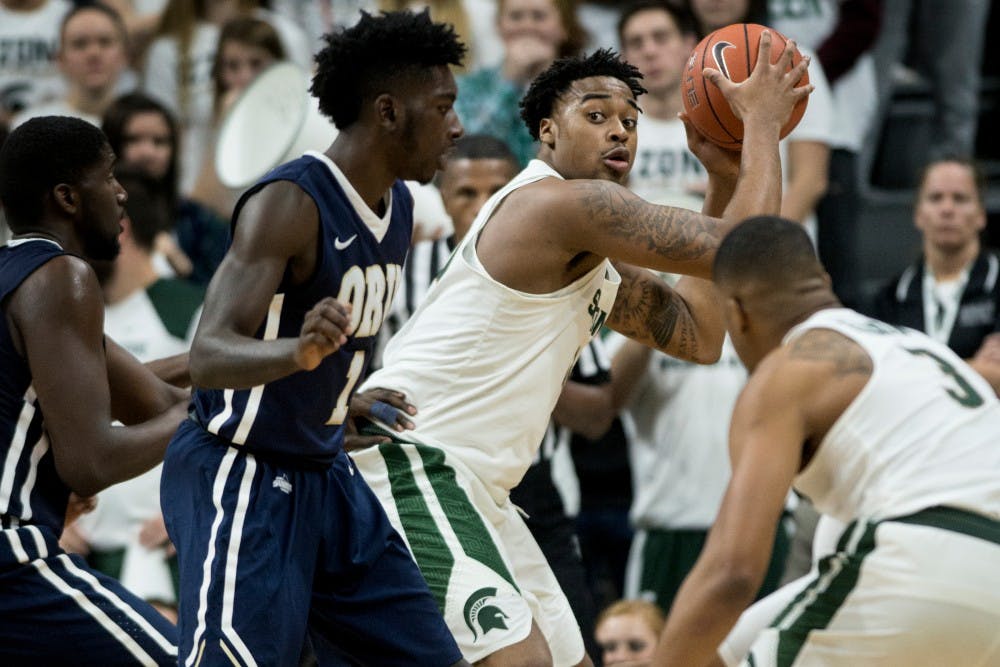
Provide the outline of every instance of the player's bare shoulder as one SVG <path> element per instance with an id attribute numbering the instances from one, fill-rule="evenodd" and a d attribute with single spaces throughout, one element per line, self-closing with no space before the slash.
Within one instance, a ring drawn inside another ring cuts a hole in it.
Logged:
<path id="1" fill-rule="evenodd" d="M 267 184 L 247 199 L 238 213 L 233 233 L 233 250 L 235 255 L 250 261 L 263 256 L 287 258 L 305 265 L 296 272 L 305 275 L 311 274 L 315 258 L 316 239 L 319 232 L 319 213 L 315 200 L 292 181 L 279 180 Z"/>
<path id="2" fill-rule="evenodd" d="M 565 238 L 562 229 L 567 219 L 573 212 L 567 209 L 569 182 L 552 176 L 522 185 L 511 191 L 498 203 L 491 213 L 480 242 L 487 242 L 495 234 L 502 236 L 504 247 L 523 239 L 526 245 L 535 248 L 547 239 L 558 245 L 560 240 Z"/>
<path id="3" fill-rule="evenodd" d="M 801 422 L 805 439 L 814 445 L 820 442 L 869 381 L 873 372 L 873 362 L 862 347 L 844 335 L 829 329 L 816 328 L 808 330 L 766 356 L 753 371 L 740 402 L 744 411 L 758 417 L 795 414 Z M 805 457 L 806 461 L 811 454 L 809 449 Z"/>
<path id="4" fill-rule="evenodd" d="M 102 309 L 100 287 L 95 272 L 88 262 L 82 258 L 71 254 L 65 254 L 53 258 L 41 266 L 29 276 L 12 296 L 10 305 L 16 313 L 27 315 L 41 315 L 49 309 L 54 313 L 60 313 L 65 317 L 79 314 L 82 307 L 84 314 L 90 315 L 92 311 Z"/>
<path id="5" fill-rule="evenodd" d="M 859 344 L 842 334 L 831 329 L 815 328 L 797 337 L 787 345 L 786 354 L 788 360 L 829 364 L 832 374 L 836 376 L 857 375 L 868 377 L 873 373 L 873 364 L 869 355 Z"/>

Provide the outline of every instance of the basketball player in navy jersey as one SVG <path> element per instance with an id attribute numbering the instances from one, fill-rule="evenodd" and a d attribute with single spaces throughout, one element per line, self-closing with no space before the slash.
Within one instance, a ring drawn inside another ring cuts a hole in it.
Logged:
<path id="1" fill-rule="evenodd" d="M 181 580 L 179 623 L 181 665 L 296 665 L 308 636 L 320 664 L 461 665 L 462 657 L 421 574 L 372 492 L 341 449 L 350 399 L 366 368 L 377 332 L 390 307 L 413 230 L 411 198 L 400 178 L 429 182 L 463 130 L 452 107 L 457 89 L 448 65 L 460 65 L 465 49 L 449 26 L 432 23 L 427 13 L 397 12 L 374 17 L 364 13 L 357 25 L 326 37 L 311 90 L 340 133 L 325 153 L 312 152 L 274 169 L 242 196 L 234 211 L 231 246 L 210 286 L 192 348 L 193 412 L 169 446 L 162 478 L 161 500 L 170 537 L 178 549 Z"/>
<path id="2" fill-rule="evenodd" d="M 161 460 L 168 440 L 186 414 L 187 395 L 163 382 L 102 333 L 104 309 L 97 278 L 87 260 L 111 260 L 116 256 L 126 194 L 111 172 L 114 156 L 102 132 L 83 120 L 65 117 L 38 117 L 23 124 L 11 134 L 0 151 L 0 196 L 14 237 L 0 248 L 0 501 L 0 665 L 176 665 L 176 629 L 155 610 L 112 579 L 88 568 L 79 556 L 65 553 L 58 545 L 71 491 L 84 497 L 149 470 Z M 112 427 L 113 418 L 127 425 Z"/>

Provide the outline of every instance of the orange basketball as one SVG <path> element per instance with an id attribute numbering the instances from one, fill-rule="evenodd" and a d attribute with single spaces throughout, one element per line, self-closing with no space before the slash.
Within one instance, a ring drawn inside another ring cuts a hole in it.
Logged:
<path id="1" fill-rule="evenodd" d="M 771 32 L 771 62 L 775 64 L 784 50 L 787 39 L 776 30 L 756 24 L 732 24 L 712 32 L 697 45 L 687 62 L 682 83 L 683 104 L 690 121 L 707 139 L 727 149 L 738 150 L 742 149 L 743 123 L 733 112 L 720 89 L 702 76 L 702 70 L 707 67 L 715 68 L 736 84 L 748 78 L 756 63 L 761 32 L 766 29 Z M 781 130 L 781 138 L 785 137 L 800 121 L 806 108 L 808 97 L 796 104 L 788 121 Z M 791 67 L 801 62 L 802 55 L 796 50 Z M 810 83 L 806 72 L 796 86 L 801 86 Z"/>

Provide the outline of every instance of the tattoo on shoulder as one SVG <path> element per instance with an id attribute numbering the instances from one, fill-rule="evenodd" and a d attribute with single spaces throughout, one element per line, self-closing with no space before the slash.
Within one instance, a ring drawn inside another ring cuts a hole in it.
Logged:
<path id="1" fill-rule="evenodd" d="M 874 371 L 871 359 L 861 346 L 838 332 L 827 329 L 814 329 L 797 338 L 791 345 L 789 352 L 792 358 L 813 361 L 828 362 L 834 365 L 835 371 L 838 375 L 858 374 L 869 375 Z"/>
<path id="2" fill-rule="evenodd" d="M 717 248 L 720 242 L 718 227 L 708 217 L 696 212 L 681 208 L 653 205 L 615 184 L 598 181 L 588 181 L 570 184 L 580 192 L 580 200 L 589 219 L 609 220 L 608 231 L 614 235 L 636 242 L 645 242 L 647 249 L 672 260 L 694 260 Z"/>

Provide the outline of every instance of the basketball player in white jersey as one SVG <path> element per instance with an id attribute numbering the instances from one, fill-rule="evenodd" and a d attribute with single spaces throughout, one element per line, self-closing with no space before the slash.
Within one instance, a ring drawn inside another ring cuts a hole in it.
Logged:
<path id="1" fill-rule="evenodd" d="M 636 69 L 603 50 L 585 59 L 559 60 L 535 80 L 522 102 L 522 116 L 541 144 L 538 158 L 487 203 L 420 307 L 386 349 L 384 367 L 362 386 L 401 391 L 418 408 L 415 430 L 401 434 L 385 429 L 397 440 L 354 453 L 355 461 L 407 542 L 467 660 L 487 665 L 590 665 L 575 619 L 551 571 L 508 496 L 531 463 L 565 379 L 579 351 L 603 325 L 687 359 L 708 362 L 718 359 L 723 335 L 721 312 L 709 279 L 712 256 L 723 234 L 744 214 L 778 210 L 781 196 L 777 130 L 809 88 L 794 88 L 806 65 L 783 74 L 792 56 L 789 49 L 774 66 L 764 57 L 746 84 L 734 85 L 716 72 L 709 73 L 745 121 L 747 140 L 742 156 L 713 147 L 692 133 L 691 146 L 711 174 L 707 211 L 725 219 L 649 204 L 622 187 L 634 158 L 641 92 Z M 672 288 L 648 272 L 618 262 L 693 275 Z"/>
<path id="2" fill-rule="evenodd" d="M 733 474 L 720 512 L 701 557 L 676 598 L 653 663 L 658 666 L 714 664 L 716 649 L 756 591 L 767 564 L 775 524 L 790 486 L 811 499 L 819 511 L 847 524 L 834 552 L 821 560 L 811 582 L 758 636 L 742 665 L 909 666 L 1000 664 L 1000 490 L 999 403 L 989 384 L 946 346 L 915 330 L 895 327 L 841 307 L 803 229 L 791 221 L 763 215 L 744 222 L 725 238 L 716 256 L 713 275 L 723 299 L 727 329 L 751 376 L 732 417 L 730 443 Z"/>

